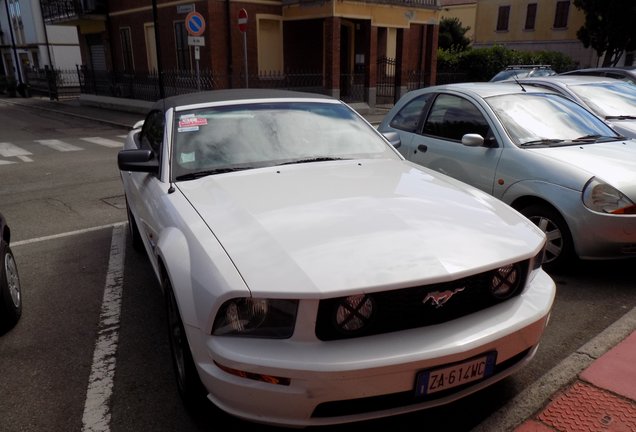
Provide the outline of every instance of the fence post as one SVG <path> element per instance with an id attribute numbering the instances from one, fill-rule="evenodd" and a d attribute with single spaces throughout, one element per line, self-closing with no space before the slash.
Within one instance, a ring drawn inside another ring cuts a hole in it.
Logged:
<path id="1" fill-rule="evenodd" d="M 47 82 L 47 87 L 49 95 L 49 100 L 59 100 L 57 88 L 57 83 L 55 71 L 47 65 L 45 65 L 45 78 Z"/>

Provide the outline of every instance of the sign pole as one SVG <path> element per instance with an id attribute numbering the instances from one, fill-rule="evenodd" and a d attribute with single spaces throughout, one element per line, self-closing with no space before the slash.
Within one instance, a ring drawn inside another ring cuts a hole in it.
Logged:
<path id="1" fill-rule="evenodd" d="M 248 88 L 248 64 L 247 51 L 246 32 L 244 32 L 243 35 L 243 39 L 244 57 L 245 77 L 245 87 Z"/>
<path id="2" fill-rule="evenodd" d="M 194 46 L 194 51 L 196 70 L 197 91 L 201 91 L 200 67 L 199 63 L 200 57 L 200 46 L 205 46 L 205 40 L 203 36 L 206 26 L 204 17 L 199 13 L 195 11 L 191 11 L 186 17 L 185 21 L 186 29 L 188 32 L 188 46 Z"/>
<path id="3" fill-rule="evenodd" d="M 194 47 L 195 61 L 196 66 L 197 86 L 197 90 L 199 91 L 201 90 L 200 71 L 199 65 L 200 55 L 200 46 L 196 46 Z"/>

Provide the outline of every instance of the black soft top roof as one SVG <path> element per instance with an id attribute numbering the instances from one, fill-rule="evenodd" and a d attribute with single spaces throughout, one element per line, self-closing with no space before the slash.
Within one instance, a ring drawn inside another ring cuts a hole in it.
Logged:
<path id="1" fill-rule="evenodd" d="M 332 97 L 316 93 L 303 92 L 278 89 L 229 89 L 208 91 L 177 95 L 158 100 L 153 106 L 153 110 L 160 110 L 164 111 L 168 109 L 180 106 L 204 103 L 234 100 L 251 99 L 293 98 L 308 98 L 334 100 Z"/>

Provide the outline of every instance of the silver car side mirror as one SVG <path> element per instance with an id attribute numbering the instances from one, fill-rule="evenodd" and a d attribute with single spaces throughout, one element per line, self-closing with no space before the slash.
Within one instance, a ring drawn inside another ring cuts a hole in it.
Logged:
<path id="1" fill-rule="evenodd" d="M 478 147 L 483 146 L 484 142 L 484 138 L 480 135 L 478 134 L 474 134 L 470 133 L 472 134 L 464 134 L 461 141 L 463 145 L 471 147 Z"/>

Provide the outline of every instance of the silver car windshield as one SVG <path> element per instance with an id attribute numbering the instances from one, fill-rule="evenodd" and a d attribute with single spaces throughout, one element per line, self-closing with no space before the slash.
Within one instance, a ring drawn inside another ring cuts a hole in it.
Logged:
<path id="1" fill-rule="evenodd" d="M 620 117 L 631 117 L 636 118 L 636 85 L 626 82 L 621 81 L 613 83 L 601 83 L 574 85 L 568 87 L 600 116 L 613 118 Z"/>
<path id="2" fill-rule="evenodd" d="M 583 138 L 588 143 L 591 139 L 610 140 L 615 140 L 620 138 L 618 134 L 600 119 L 579 105 L 559 95 L 543 93 L 523 93 L 488 97 L 487 102 L 496 114 L 513 142 L 520 146 L 526 146 L 530 144 L 547 145 L 560 145 L 579 144 Z"/>
<path id="3" fill-rule="evenodd" d="M 175 112 L 173 159 L 173 177 L 177 180 L 187 180 L 206 175 L 246 169 L 287 164 L 358 158 L 400 158 L 390 146 L 372 127 L 343 104 L 294 101 L 290 102 L 250 103 Z"/>

